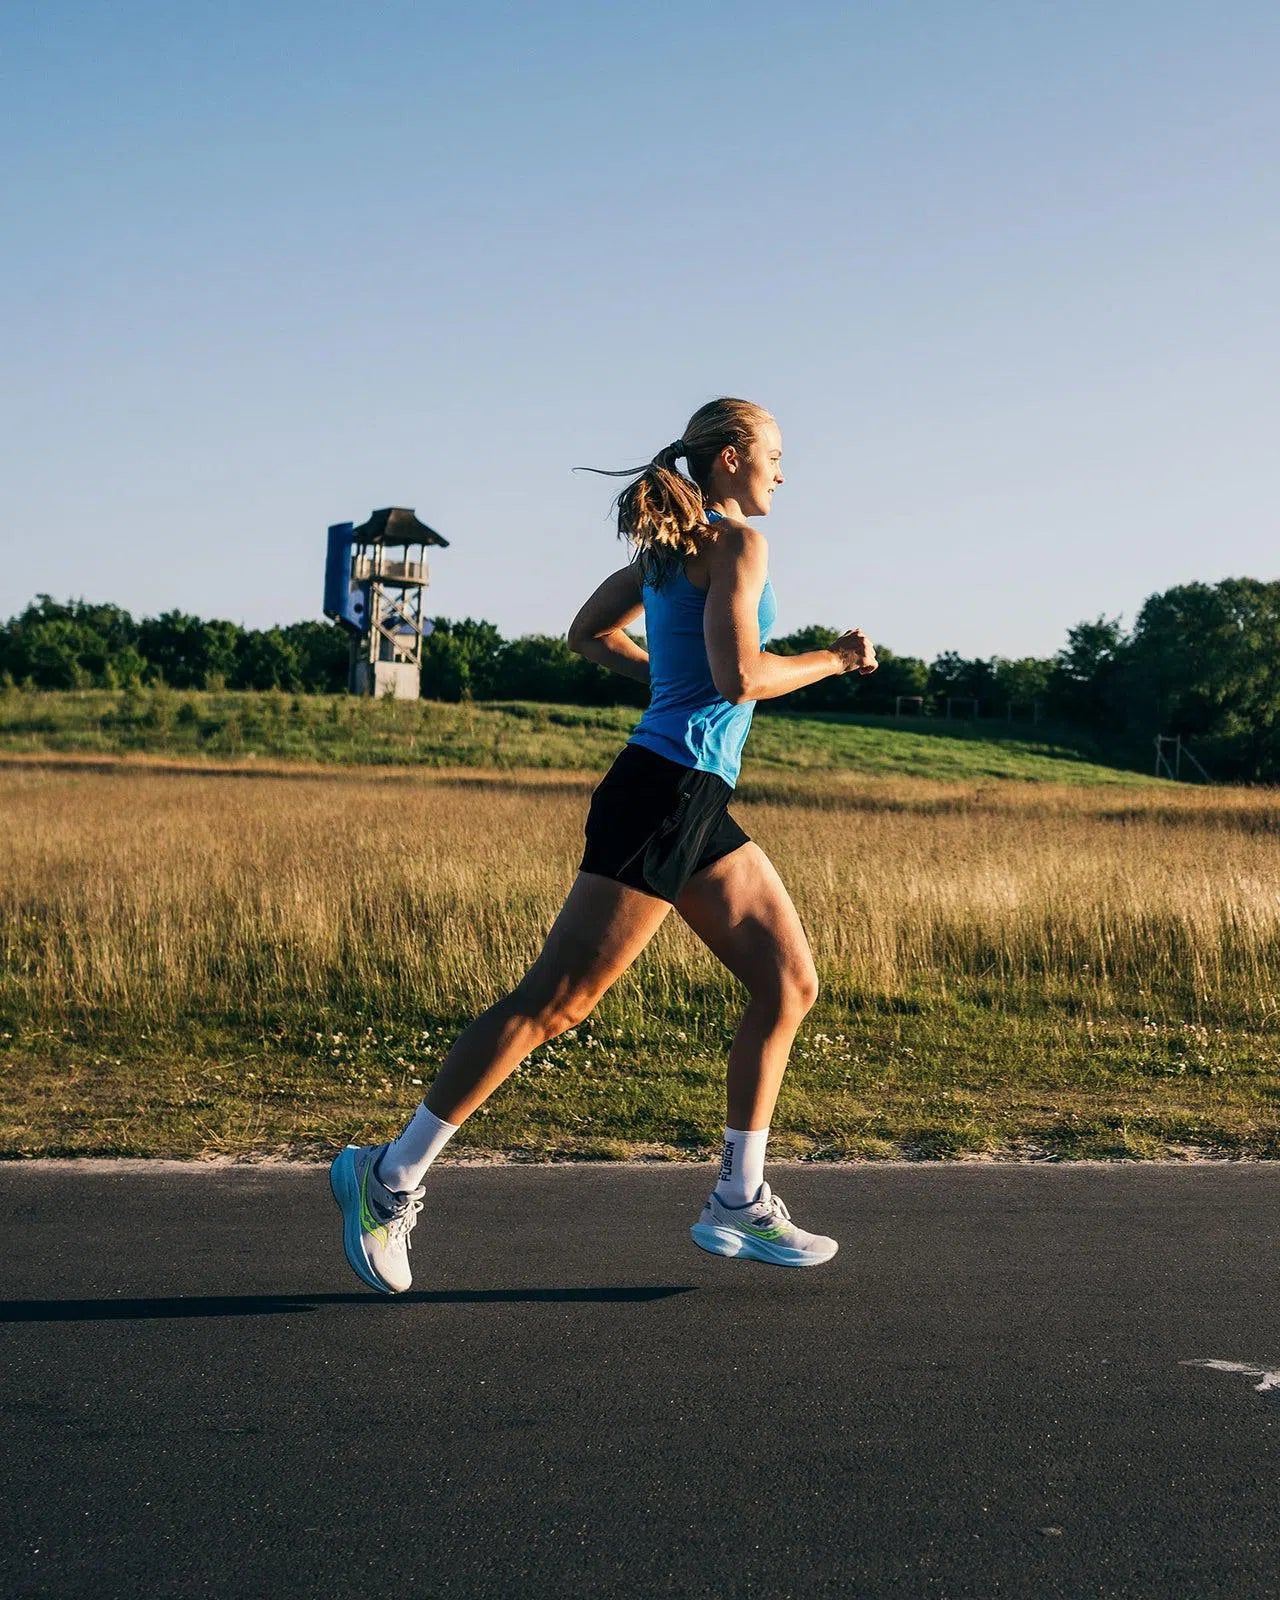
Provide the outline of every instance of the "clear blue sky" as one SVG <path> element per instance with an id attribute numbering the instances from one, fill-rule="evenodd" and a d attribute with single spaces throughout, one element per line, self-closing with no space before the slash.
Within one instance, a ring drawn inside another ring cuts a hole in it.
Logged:
<path id="1" fill-rule="evenodd" d="M 758 399 L 781 421 L 788 479 L 766 524 L 783 631 L 813 621 L 860 626 L 901 653 L 1050 654 L 1076 620 L 1133 611 L 1148 593 L 1188 579 L 1279 575 L 1280 10 L 1274 4 L 1165 0 L 761 4 L 754 0 L 573 4 L 81 4 L 12 7 L 2 70 L 9 239 L 0 258 L 6 503 L 0 614 L 14 613 L 37 591 L 114 600 L 141 615 L 173 607 L 260 625 L 319 615 L 326 524 L 407 503 L 454 542 L 435 557 L 429 611 L 492 619 L 506 634 L 564 630 L 580 599 L 623 558 L 607 519 L 610 482 L 569 473 L 572 465 L 631 466 L 676 437 L 692 409 L 718 392 Z"/>

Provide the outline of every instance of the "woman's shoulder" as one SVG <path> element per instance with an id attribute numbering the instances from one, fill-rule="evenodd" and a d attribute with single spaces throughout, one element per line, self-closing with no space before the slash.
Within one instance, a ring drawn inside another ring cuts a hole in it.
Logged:
<path id="1" fill-rule="evenodd" d="M 710 536 L 706 551 L 710 566 L 721 569 L 742 564 L 767 568 L 768 546 L 766 537 L 760 529 L 747 522 L 721 515 L 709 528 Z"/>

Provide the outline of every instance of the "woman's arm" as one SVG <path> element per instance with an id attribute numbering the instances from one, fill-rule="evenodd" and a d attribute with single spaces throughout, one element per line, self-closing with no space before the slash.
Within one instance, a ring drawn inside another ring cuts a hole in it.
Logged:
<path id="1" fill-rule="evenodd" d="M 861 630 L 848 630 L 829 648 L 793 656 L 778 656 L 761 650 L 757 612 L 767 573 L 768 549 L 763 533 L 749 525 L 722 519 L 717 525 L 717 539 L 710 552 L 708 596 L 704 613 L 704 633 L 713 681 L 724 698 L 734 704 L 779 697 L 826 678 L 855 669 L 863 676 L 877 669 L 874 649 Z"/>
<path id="2" fill-rule="evenodd" d="M 649 683 L 649 659 L 647 653 L 624 632 L 625 627 L 643 613 L 639 577 L 634 568 L 629 566 L 614 573 L 603 582 L 580 609 L 569 628 L 567 639 L 569 647 L 589 660 L 619 674 L 643 683 Z"/>

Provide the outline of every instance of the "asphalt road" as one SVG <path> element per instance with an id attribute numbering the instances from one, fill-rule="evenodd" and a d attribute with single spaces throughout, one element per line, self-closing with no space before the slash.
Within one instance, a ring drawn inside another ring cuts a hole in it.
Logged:
<path id="1" fill-rule="evenodd" d="M 835 1262 L 803 1273 L 705 1257 L 687 1240 L 710 1168 L 437 1169 L 412 1255 L 420 1287 L 399 1301 L 374 1298 L 347 1272 L 323 1169 L 85 1169 L 81 1166 L 0 1165 L 7 1257 L 0 1321 L 3 1485 L 0 1591 L 7 1595 L 371 1596 L 371 1600 L 506 1596 L 1268 1596 L 1280 1594 L 1280 1339 L 1277 1260 L 1280 1169 L 1265 1166 L 773 1168 L 771 1175 L 799 1221 L 842 1240 Z M 1244 1363 L 1258 1374 L 1185 1365 L 1200 1359 Z"/>

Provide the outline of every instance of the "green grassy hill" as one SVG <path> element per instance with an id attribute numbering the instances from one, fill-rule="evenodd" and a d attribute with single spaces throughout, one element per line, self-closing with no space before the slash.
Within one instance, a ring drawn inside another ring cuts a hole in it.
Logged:
<path id="1" fill-rule="evenodd" d="M 404 765 L 581 770 L 604 769 L 639 716 L 633 708 L 557 706 L 532 703 L 457 704 L 366 700 L 343 696 L 292 696 L 283 693 L 183 692 L 162 689 L 137 691 L 9 692 L 0 696 L 0 754 L 144 754 L 224 761 L 254 759 L 339 765 Z M 875 717 L 807 717 L 765 710 L 756 715 L 743 780 L 780 773 L 852 772 L 953 780 L 1012 779 L 1041 782 L 1133 784 L 1153 781 L 1144 774 L 1100 763 L 1085 744 L 993 723 L 957 724 L 915 719 L 898 723 Z"/>

